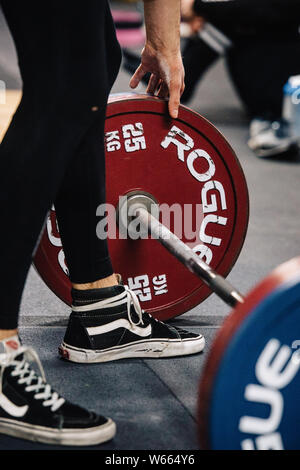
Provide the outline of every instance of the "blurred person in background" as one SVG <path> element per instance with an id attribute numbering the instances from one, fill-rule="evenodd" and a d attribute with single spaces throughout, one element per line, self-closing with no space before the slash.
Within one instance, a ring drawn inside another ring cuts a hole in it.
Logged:
<path id="1" fill-rule="evenodd" d="M 300 14 L 300 0 L 236 0 L 226 1 L 182 0 L 182 17 L 189 24 L 192 35 L 186 42 L 183 53 L 186 76 L 186 87 L 182 101 L 187 102 L 191 97 L 196 85 L 209 67 L 219 56 L 223 52 L 230 76 L 251 120 L 248 145 L 259 157 L 271 157 L 281 155 L 298 150 L 297 138 L 290 136 L 288 125 L 282 115 L 283 86 L 291 76 L 300 74 L 300 38 L 299 34 Z M 215 33 L 214 27 L 230 41 L 227 42 Z M 219 51 L 213 44 L 213 39 L 224 48 Z M 206 25 L 210 26 L 206 32 Z M 212 38 L 211 44 L 208 37 Z"/>
<path id="2" fill-rule="evenodd" d="M 188 103 L 201 79 L 209 68 L 220 56 L 224 56 L 230 77 L 250 119 L 249 137 L 248 144 L 258 157 L 282 157 L 292 154 L 298 153 L 299 145 L 298 139 L 290 134 L 289 126 L 282 115 L 283 86 L 291 76 L 300 74 L 300 37 L 299 33 L 300 15 L 300 0 L 181 0 L 183 36 L 187 36 L 184 42 L 182 54 L 185 71 L 185 89 L 181 103 Z M 125 50 L 124 54 L 125 58 L 124 67 L 128 70 L 133 66 L 134 56 Z"/>

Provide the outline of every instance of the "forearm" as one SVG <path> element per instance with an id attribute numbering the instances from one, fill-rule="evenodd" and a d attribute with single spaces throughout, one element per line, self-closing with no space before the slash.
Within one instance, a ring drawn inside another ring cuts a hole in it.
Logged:
<path id="1" fill-rule="evenodd" d="M 144 12 L 146 31 L 146 43 L 141 56 L 141 63 L 135 72 L 130 82 L 131 88 L 136 88 L 145 74 L 150 72 L 151 76 L 147 88 L 147 93 L 153 94 L 165 99 L 169 98 L 168 103 L 169 114 L 172 118 L 177 119 L 179 110 L 180 101 L 180 97 L 184 89 L 184 70 L 182 62 L 180 46 L 180 21 L 181 17 L 180 6 L 180 0 L 144 0 Z"/>
<path id="2" fill-rule="evenodd" d="M 161 53 L 176 54 L 180 51 L 180 0 L 144 0 L 144 11 L 147 43 L 155 50 Z"/>

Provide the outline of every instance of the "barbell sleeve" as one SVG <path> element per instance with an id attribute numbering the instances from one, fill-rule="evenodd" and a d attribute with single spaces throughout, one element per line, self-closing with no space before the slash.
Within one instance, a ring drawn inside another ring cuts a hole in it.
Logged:
<path id="1" fill-rule="evenodd" d="M 241 293 L 224 278 L 207 265 L 197 254 L 149 212 L 146 208 L 141 206 L 136 209 L 135 214 L 143 228 L 148 231 L 152 238 L 157 239 L 161 244 L 193 273 L 202 279 L 204 283 L 210 287 L 223 301 L 232 307 L 244 302 L 244 299 Z"/>

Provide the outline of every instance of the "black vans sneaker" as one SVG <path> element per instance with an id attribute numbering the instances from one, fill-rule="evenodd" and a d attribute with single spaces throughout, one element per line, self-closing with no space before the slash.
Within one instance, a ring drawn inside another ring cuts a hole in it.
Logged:
<path id="1" fill-rule="evenodd" d="M 155 319 L 149 314 L 142 310 L 136 294 L 126 286 L 118 285 L 113 287 L 83 291 L 77 290 L 72 290 L 73 302 L 72 310 L 64 340 L 59 349 L 59 353 L 63 358 L 73 362 L 88 363 L 104 362 L 127 358 L 158 358 L 187 355 L 197 353 L 203 350 L 205 343 L 204 337 L 200 334 L 195 334 L 173 327 Z"/>
<path id="2" fill-rule="evenodd" d="M 0 342 L 0 433 L 19 438 L 50 444 L 81 446 L 88 446 L 102 443 L 114 437 L 116 428 L 113 421 L 97 415 L 69 402 L 63 398 L 46 383 L 43 369 L 36 353 L 33 349 L 21 346 L 17 336 Z M 35 360 L 41 372 L 41 377 L 31 368 L 28 360 Z"/>

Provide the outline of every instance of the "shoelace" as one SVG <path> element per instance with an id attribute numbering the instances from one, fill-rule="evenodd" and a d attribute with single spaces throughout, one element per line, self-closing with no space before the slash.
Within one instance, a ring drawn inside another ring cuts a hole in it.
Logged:
<path id="1" fill-rule="evenodd" d="M 129 320 L 131 324 L 136 326 L 141 325 L 139 324 L 144 325 L 143 318 L 143 314 L 144 312 L 141 307 L 140 304 L 139 300 L 135 292 L 132 290 L 126 285 L 125 286 L 125 291 L 127 295 L 127 312 Z M 137 315 L 139 320 L 137 323 L 134 322 L 131 315 L 131 304 L 132 304 Z"/>
<path id="2" fill-rule="evenodd" d="M 134 291 L 129 289 L 128 285 L 124 285 L 125 289 L 127 293 L 127 305 L 128 317 L 131 323 L 132 324 L 136 326 L 140 325 L 140 324 L 144 325 L 143 316 L 143 314 L 145 314 L 153 320 L 159 323 L 159 320 L 153 317 L 150 313 L 146 312 L 141 308 L 139 299 Z M 134 323 L 131 316 L 131 303 L 132 303 L 136 313 L 137 314 L 139 319 L 138 323 Z"/>
<path id="3" fill-rule="evenodd" d="M 46 379 L 43 367 L 37 354 L 32 348 L 22 346 L 13 353 L 8 353 L 3 361 L 1 359 L 0 370 L 0 393 L 2 393 L 2 381 L 4 370 L 8 367 L 13 365 L 14 369 L 11 373 L 12 376 L 19 377 L 18 382 L 20 384 L 26 384 L 25 391 L 28 392 L 35 392 L 34 399 L 39 400 L 43 400 L 43 406 L 47 407 L 51 407 L 51 411 L 53 412 L 60 408 L 65 401 L 65 399 L 59 396 L 57 392 L 53 391 L 50 385 L 46 383 Z M 36 362 L 41 373 L 41 377 L 37 375 L 35 371 L 30 368 L 30 364 L 26 360 Z M 20 360 L 15 360 L 15 358 L 22 354 L 25 356 Z M 37 383 L 32 384 L 33 380 Z"/>
<path id="4" fill-rule="evenodd" d="M 131 324 L 135 326 L 144 325 L 143 317 L 144 311 L 141 307 L 139 300 L 135 292 L 125 285 L 124 286 L 125 291 L 118 295 L 99 301 L 85 305 L 81 306 L 72 306 L 72 310 L 75 312 L 86 312 L 103 308 L 112 308 L 127 303 L 127 312 L 128 318 Z M 134 310 L 138 317 L 138 322 L 136 323 L 133 321 L 131 311 L 131 306 L 133 304 Z M 150 314 L 147 314 L 152 318 Z"/>

